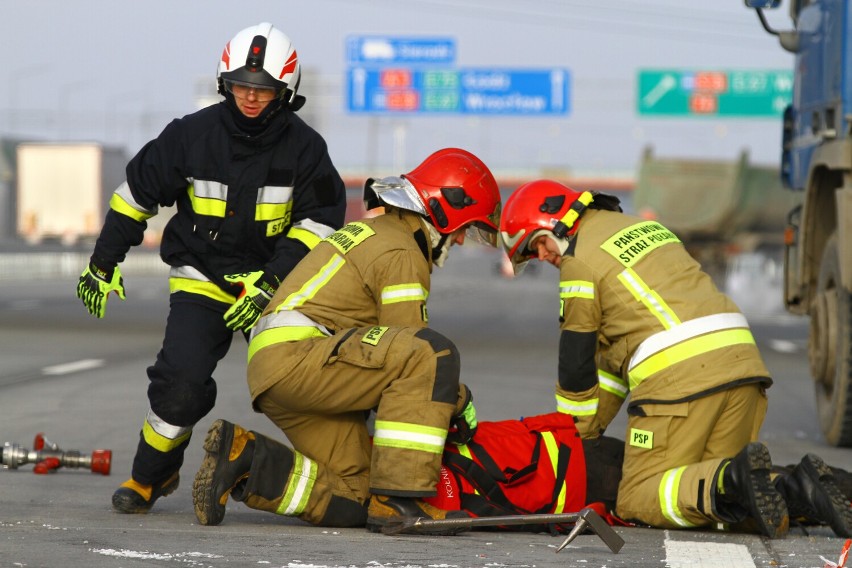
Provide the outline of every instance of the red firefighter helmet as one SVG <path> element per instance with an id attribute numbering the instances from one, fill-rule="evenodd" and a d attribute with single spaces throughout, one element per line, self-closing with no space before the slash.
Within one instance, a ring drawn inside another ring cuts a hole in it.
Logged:
<path id="1" fill-rule="evenodd" d="M 537 180 L 520 186 L 508 199 L 502 213 L 500 229 L 502 243 L 516 273 L 520 272 L 528 261 L 536 255 L 528 247 L 532 239 L 545 232 L 561 238 L 574 234 L 578 225 L 577 220 L 593 198 L 592 192 L 578 192 L 557 182 L 548 180 Z"/>
<path id="2" fill-rule="evenodd" d="M 403 176 L 367 180 L 364 193 L 365 207 L 369 209 L 385 204 L 417 212 L 427 217 L 440 233 L 449 234 L 469 224 L 468 236 L 492 246 L 497 246 L 497 238 L 501 208 L 501 197 L 497 183 L 487 166 L 472 153 L 458 148 L 445 148 L 432 154 L 413 170 Z"/>

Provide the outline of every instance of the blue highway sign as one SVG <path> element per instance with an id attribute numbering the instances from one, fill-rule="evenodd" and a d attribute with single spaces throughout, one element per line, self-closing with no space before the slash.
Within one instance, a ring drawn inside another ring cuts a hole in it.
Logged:
<path id="1" fill-rule="evenodd" d="M 350 64 L 383 66 L 390 65 L 430 65 L 451 64 L 455 62 L 456 54 L 455 38 L 443 37 L 422 38 L 412 37 L 360 36 L 352 36 L 347 38 L 346 43 L 347 59 Z"/>
<path id="2" fill-rule="evenodd" d="M 568 115 L 570 111 L 570 72 L 566 69 L 483 69 L 473 68 L 451 69 L 421 69 L 402 66 L 374 68 L 355 66 L 349 69 L 347 75 L 348 110 L 353 113 L 424 114 L 452 113 L 494 115 Z"/>

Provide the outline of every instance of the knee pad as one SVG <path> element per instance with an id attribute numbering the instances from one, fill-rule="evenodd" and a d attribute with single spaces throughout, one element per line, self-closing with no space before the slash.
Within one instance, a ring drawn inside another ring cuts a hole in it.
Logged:
<path id="1" fill-rule="evenodd" d="M 460 372 L 460 357 L 458 349 L 452 341 L 439 333 L 428 328 L 420 329 L 415 335 L 416 338 L 426 341 L 436 354 L 448 350 L 448 354 L 437 356 L 435 382 L 432 397 L 432 401 L 449 403 L 455 405 L 458 398 L 458 388 Z"/>

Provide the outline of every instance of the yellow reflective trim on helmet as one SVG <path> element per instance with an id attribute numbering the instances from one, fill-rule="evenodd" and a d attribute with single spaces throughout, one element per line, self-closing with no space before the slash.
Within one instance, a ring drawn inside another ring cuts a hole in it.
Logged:
<path id="1" fill-rule="evenodd" d="M 658 492 L 662 515 L 671 522 L 681 527 L 688 528 L 696 526 L 684 518 L 678 506 L 678 497 L 681 478 L 686 466 L 677 468 L 666 471 L 661 480 Z"/>
<path id="2" fill-rule="evenodd" d="M 214 283 L 185 278 L 169 277 L 169 284 L 170 293 L 181 292 L 187 292 L 202 295 L 217 301 L 229 304 L 233 304 L 236 300 L 236 297 L 225 292 L 218 286 Z"/>
<path id="3" fill-rule="evenodd" d="M 294 462 L 292 471 L 288 478 L 287 487 L 281 501 L 275 511 L 278 515 L 296 516 L 304 512 L 315 484 L 318 468 L 315 462 L 294 449 Z"/>
<path id="4" fill-rule="evenodd" d="M 552 432 L 541 432 L 542 438 L 552 466 L 555 480 L 558 479 L 558 444 Z M 553 513 L 564 513 L 567 490 L 567 479 L 563 479 L 556 502 L 554 506 Z"/>
<path id="5" fill-rule="evenodd" d="M 384 421 L 376 420 L 375 425 L 375 431 L 373 441 L 373 446 L 414 450 L 442 455 L 447 435 L 447 429 L 432 427 L 416 424 L 391 421 Z"/>
<path id="6" fill-rule="evenodd" d="M 110 199 L 109 206 L 111 209 L 138 222 L 142 222 L 154 216 L 154 214 L 140 211 L 126 202 L 126 200 L 116 193 L 113 193 Z"/>
<path id="7" fill-rule="evenodd" d="M 694 357 L 708 353 L 715 350 L 736 345 L 755 344 L 753 336 L 748 329 L 728 329 L 693 338 L 659 352 L 647 358 L 641 363 L 629 371 L 629 383 L 631 390 L 635 390 L 638 385 L 648 378 L 665 369 Z"/>
<path id="8" fill-rule="evenodd" d="M 583 206 L 579 211 L 573 207 L 569 209 L 560 221 L 567 229 L 571 229 L 583 210 L 593 201 L 593 193 L 586 191 L 580 195 L 572 205 L 577 202 L 581 203 Z"/>
<path id="9" fill-rule="evenodd" d="M 659 321 L 665 329 L 669 329 L 681 323 L 678 317 L 662 298 L 646 284 L 636 272 L 631 269 L 626 269 L 618 275 L 619 281 L 624 285 L 637 301 L 641 302 Z"/>
<path id="10" fill-rule="evenodd" d="M 203 215 L 224 218 L 226 212 L 227 204 L 225 200 L 217 198 L 205 197 L 196 194 L 195 188 L 195 184 L 190 184 L 187 189 L 188 195 L 194 212 L 198 214 Z"/>
<path id="11" fill-rule="evenodd" d="M 572 400 L 556 394 L 557 410 L 559 412 L 569 414 L 576 416 L 593 416 L 596 414 L 599 402 L 598 398 L 589 399 L 580 401 Z"/>
<path id="12" fill-rule="evenodd" d="M 319 236 L 312 232 L 301 228 L 293 227 L 287 232 L 287 237 L 301 242 L 306 245 L 309 249 L 313 249 L 321 240 Z"/>
<path id="13" fill-rule="evenodd" d="M 184 433 L 173 439 L 162 435 L 155 431 L 155 430 L 146 419 L 142 427 L 143 438 L 148 445 L 161 452 L 168 452 L 175 449 L 191 436 L 191 430 Z"/>

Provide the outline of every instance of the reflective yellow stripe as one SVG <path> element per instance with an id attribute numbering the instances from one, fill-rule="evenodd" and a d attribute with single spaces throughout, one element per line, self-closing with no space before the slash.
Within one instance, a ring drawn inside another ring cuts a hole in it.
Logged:
<path id="1" fill-rule="evenodd" d="M 577 416 L 592 416 L 596 414 L 599 402 L 598 398 L 589 399 L 580 401 L 571 400 L 556 393 L 557 408 L 558 412 L 565 413 Z"/>
<path id="2" fill-rule="evenodd" d="M 295 227 L 293 227 L 287 232 L 287 237 L 297 240 L 306 245 L 309 249 L 313 249 L 321 240 L 319 236 L 308 230 Z"/>
<path id="3" fill-rule="evenodd" d="M 143 437 L 146 443 L 155 449 L 161 452 L 168 452 L 176 448 L 191 436 L 191 429 L 173 438 L 168 437 L 156 431 L 154 427 L 149 422 L 147 418 L 143 425 Z"/>
<path id="4" fill-rule="evenodd" d="M 288 223 L 291 215 L 292 207 L 292 194 L 293 188 L 288 186 L 265 186 L 258 189 L 255 216 L 255 221 L 267 221 L 275 219 L 287 219 Z"/>
<path id="5" fill-rule="evenodd" d="M 315 337 L 328 337 L 321 330 L 313 326 L 285 326 L 283 327 L 275 327 L 264 331 L 253 336 L 249 345 L 247 358 L 249 363 L 256 352 L 270 345 L 284 342 L 299 341 Z"/>
<path id="6" fill-rule="evenodd" d="M 673 523 L 681 527 L 690 528 L 696 526 L 683 518 L 678 506 L 678 500 L 679 486 L 681 478 L 686 466 L 666 471 L 661 480 L 659 488 L 659 498 L 661 509 L 663 516 Z"/>
<path id="7" fill-rule="evenodd" d="M 735 345 L 754 344 L 754 339 L 750 331 L 746 329 L 723 330 L 691 339 L 662 351 L 649 357 L 629 371 L 629 379 L 630 389 L 633 390 L 647 378 L 669 367 L 691 358 L 708 353 L 715 350 Z"/>
<path id="8" fill-rule="evenodd" d="M 169 280 L 170 293 L 181 292 L 187 292 L 202 295 L 223 303 L 232 304 L 236 301 L 236 297 L 222 291 L 216 284 L 191 279 L 171 277 Z"/>
<path id="9" fill-rule="evenodd" d="M 381 300 L 382 304 L 390 304 L 408 301 L 426 301 L 428 297 L 428 291 L 421 285 L 417 283 L 408 283 L 406 284 L 394 285 L 383 288 L 381 294 Z"/>
<path id="10" fill-rule="evenodd" d="M 572 280 L 574 281 L 560 281 L 560 298 L 572 298 L 594 299 L 594 283 L 590 281 Z"/>
<path id="11" fill-rule="evenodd" d="M 224 218 L 226 211 L 226 188 L 220 184 L 216 184 L 212 182 L 205 182 L 197 180 L 188 186 L 187 192 L 194 212 L 204 215 Z"/>
<path id="12" fill-rule="evenodd" d="M 316 463 L 294 449 L 294 463 L 292 471 L 288 479 L 286 491 L 275 512 L 280 515 L 296 516 L 304 512 L 313 489 L 316 480 L 318 467 Z"/>
<path id="13" fill-rule="evenodd" d="M 671 309 L 659 295 L 648 287 L 646 283 L 631 269 L 626 269 L 617 276 L 622 283 L 638 301 L 645 305 L 648 310 L 655 316 L 666 329 L 668 329 L 676 325 L 680 324 L 680 320 Z"/>
<path id="14" fill-rule="evenodd" d="M 601 389 L 618 397 L 624 399 L 629 391 L 628 382 L 620 377 L 598 369 L 598 382 Z"/>
<path id="15" fill-rule="evenodd" d="M 377 420 L 375 424 L 375 432 L 373 440 L 373 446 L 407 449 L 437 454 L 442 454 L 447 434 L 447 429 L 438 428 L 409 423 Z"/>
<path id="16" fill-rule="evenodd" d="M 545 443 L 546 449 L 552 465 L 555 481 L 558 477 L 558 445 L 552 432 L 541 432 L 542 438 Z M 567 490 L 567 479 L 564 478 L 552 513 L 564 513 Z"/>
<path id="17" fill-rule="evenodd" d="M 310 279 L 297 291 L 289 295 L 276 309 L 276 311 L 291 309 L 294 307 L 302 305 L 309 299 L 313 297 L 336 273 L 343 265 L 345 261 L 341 256 L 334 254 L 326 264 L 321 268 L 317 274 Z"/>
<path id="18" fill-rule="evenodd" d="M 141 222 L 146 220 L 154 216 L 154 214 L 140 211 L 136 209 L 128 203 L 120 196 L 115 192 L 110 199 L 109 205 L 111 209 L 136 221 Z"/>
<path id="19" fill-rule="evenodd" d="M 456 446 L 460 454 L 473 462 L 473 457 L 471 452 L 469 448 L 466 444 Z M 480 495 L 479 491 L 474 486 L 474 495 Z"/>

